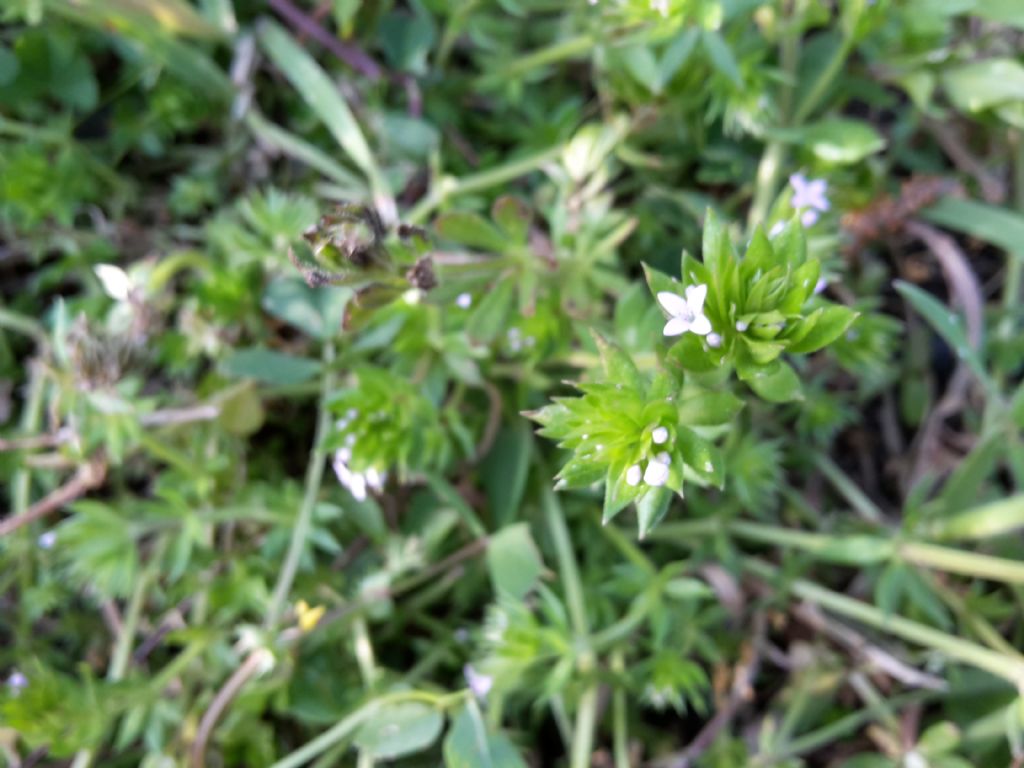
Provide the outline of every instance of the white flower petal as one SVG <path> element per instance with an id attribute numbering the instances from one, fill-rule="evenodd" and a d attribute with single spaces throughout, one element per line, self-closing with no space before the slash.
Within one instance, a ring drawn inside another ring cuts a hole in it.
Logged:
<path id="1" fill-rule="evenodd" d="M 652 441 L 656 444 L 664 444 L 669 439 L 669 433 L 667 427 L 657 427 L 652 432 Z"/>
<path id="2" fill-rule="evenodd" d="M 351 473 L 349 480 L 348 489 L 354 498 L 359 501 L 365 501 L 367 497 L 367 489 L 366 478 L 361 473 Z"/>
<path id="3" fill-rule="evenodd" d="M 685 291 L 688 309 L 695 315 L 701 314 L 708 290 L 707 284 L 699 284 L 701 285 L 688 286 Z"/>
<path id="4" fill-rule="evenodd" d="M 132 283 L 126 272 L 118 266 L 110 264 L 98 264 L 93 267 L 94 272 L 101 283 L 104 290 L 111 299 L 122 302 L 127 301 L 132 288 Z"/>
<path id="5" fill-rule="evenodd" d="M 818 220 L 819 217 L 818 212 L 812 209 L 808 209 L 801 214 L 801 223 L 806 228 L 813 226 Z"/>
<path id="6" fill-rule="evenodd" d="M 690 329 L 690 322 L 681 317 L 674 317 L 667 322 L 663 330 L 663 334 L 666 336 L 678 336 Z"/>
<path id="7" fill-rule="evenodd" d="M 640 482 L 644 473 L 639 465 L 637 464 L 632 466 L 627 470 L 625 478 L 626 482 L 629 486 L 637 486 Z"/>
<path id="8" fill-rule="evenodd" d="M 661 291 L 657 293 L 657 299 L 660 305 L 673 317 L 683 315 L 687 313 L 689 309 L 687 300 L 680 296 L 674 293 L 666 291 Z"/>
<path id="9" fill-rule="evenodd" d="M 649 485 L 657 487 L 663 486 L 668 480 L 670 469 L 669 465 L 656 460 L 652 460 L 648 464 L 644 474 L 644 481 Z"/>
<path id="10" fill-rule="evenodd" d="M 703 315 L 700 315 L 691 322 L 689 330 L 692 332 L 700 336 L 706 336 L 713 330 L 710 322 L 707 317 Z"/>
<path id="11" fill-rule="evenodd" d="M 706 340 L 710 348 L 719 348 L 722 343 L 722 338 L 718 333 L 711 332 L 706 335 Z"/>

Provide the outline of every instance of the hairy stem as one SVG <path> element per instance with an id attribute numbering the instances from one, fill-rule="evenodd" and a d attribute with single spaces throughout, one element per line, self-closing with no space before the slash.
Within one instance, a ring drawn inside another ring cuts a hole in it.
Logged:
<path id="1" fill-rule="evenodd" d="M 326 402 L 335 385 L 335 376 L 331 367 L 334 357 L 334 347 L 332 342 L 325 342 L 323 350 L 324 372 L 322 380 L 316 428 L 306 474 L 304 495 L 284 562 L 263 623 L 266 628 L 274 628 L 279 621 L 287 598 L 289 594 L 311 529 L 313 512 L 321 486 L 326 458 L 324 442 L 330 427 L 330 414 Z"/>

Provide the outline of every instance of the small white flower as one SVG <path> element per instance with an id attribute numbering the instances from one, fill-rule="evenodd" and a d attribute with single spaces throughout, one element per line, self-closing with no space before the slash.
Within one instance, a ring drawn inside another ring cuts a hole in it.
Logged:
<path id="1" fill-rule="evenodd" d="M 808 180 L 803 174 L 798 173 L 790 176 L 789 181 L 793 189 L 791 204 L 794 209 L 805 209 L 801 214 L 801 222 L 805 228 L 813 225 L 818 220 L 819 212 L 824 212 L 830 210 L 830 203 L 826 195 L 827 189 L 827 182 L 823 179 Z"/>
<path id="2" fill-rule="evenodd" d="M 119 302 L 127 301 L 134 286 L 128 275 L 121 267 L 110 264 L 98 264 L 93 267 L 94 272 L 101 283 L 104 290 L 109 297 Z"/>
<path id="3" fill-rule="evenodd" d="M 651 438 L 654 443 L 659 445 L 667 442 L 669 435 L 668 429 L 665 427 L 657 427 L 652 432 Z"/>
<path id="4" fill-rule="evenodd" d="M 828 284 L 827 280 L 822 276 L 817 282 L 813 290 L 813 294 L 820 294 L 827 288 Z"/>
<path id="5" fill-rule="evenodd" d="M 463 670 L 466 681 L 469 688 L 476 697 L 481 700 L 485 698 L 493 686 L 493 677 L 477 672 L 470 664 L 466 664 Z"/>
<path id="6" fill-rule="evenodd" d="M 669 0 L 650 0 L 650 5 L 651 9 L 661 14 L 661 16 L 667 18 L 669 13 Z"/>
<path id="7" fill-rule="evenodd" d="M 710 348 L 719 348 L 722 343 L 722 337 L 718 334 L 713 332 L 706 335 L 706 340 Z"/>
<path id="8" fill-rule="evenodd" d="M 46 550 L 52 549 L 56 542 L 57 538 L 56 532 L 52 530 L 48 530 L 40 535 L 37 540 L 37 544 L 41 549 Z"/>
<path id="9" fill-rule="evenodd" d="M 905 755 L 903 759 L 903 764 L 904 768 L 928 768 L 928 763 L 924 757 L 914 749 Z"/>
<path id="10" fill-rule="evenodd" d="M 458 307 L 465 310 L 470 308 L 472 304 L 472 295 L 466 291 L 458 295 L 455 302 Z"/>
<path id="11" fill-rule="evenodd" d="M 705 336 L 712 331 L 711 323 L 704 314 L 703 308 L 708 288 L 702 284 L 685 287 L 685 298 L 674 293 L 666 291 L 658 292 L 657 297 L 659 303 L 671 317 L 666 324 L 663 330 L 664 336 L 675 336 L 680 335 L 688 331 L 701 336 Z"/>
<path id="12" fill-rule="evenodd" d="M 332 462 L 332 466 L 341 485 L 347 489 L 357 501 L 364 501 L 367 497 L 367 488 L 378 493 L 382 491 L 383 485 L 386 480 L 386 474 L 372 467 L 363 472 L 355 472 L 347 466 L 352 457 L 351 448 L 346 445 L 335 452 Z"/>
<path id="13" fill-rule="evenodd" d="M 671 457 L 669 453 L 665 451 L 661 451 L 654 457 L 654 461 L 667 465 L 671 465 Z"/>
<path id="14" fill-rule="evenodd" d="M 627 485 L 635 487 L 640 483 L 643 475 L 643 471 L 639 464 L 632 465 L 627 471 L 625 477 Z"/>
<path id="15" fill-rule="evenodd" d="M 735 325 L 736 330 L 741 333 L 745 332 L 749 327 L 749 323 L 744 321 L 737 321 Z"/>
<path id="16" fill-rule="evenodd" d="M 667 481 L 669 476 L 670 470 L 669 464 L 660 461 L 656 459 L 648 462 L 643 478 L 645 483 L 651 486 L 659 487 L 664 485 Z"/>
<path id="17" fill-rule="evenodd" d="M 773 238 L 782 232 L 785 227 L 785 222 L 781 221 L 777 221 L 771 228 L 769 231 L 769 237 Z"/>

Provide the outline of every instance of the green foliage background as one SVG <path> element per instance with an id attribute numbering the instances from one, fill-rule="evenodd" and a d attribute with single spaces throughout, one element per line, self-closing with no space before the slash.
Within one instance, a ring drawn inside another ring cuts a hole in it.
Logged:
<path id="1" fill-rule="evenodd" d="M 1024 11 L 1016 0 L 381 0 L 77 0 L 10 0 L 0 11 L 0 760 L 12 766 L 407 766 L 996 767 L 1024 764 L 1024 539 L 1024 407 L 1021 291 L 1024 260 Z M 696 287 L 712 332 L 665 336 L 666 323 Z"/>

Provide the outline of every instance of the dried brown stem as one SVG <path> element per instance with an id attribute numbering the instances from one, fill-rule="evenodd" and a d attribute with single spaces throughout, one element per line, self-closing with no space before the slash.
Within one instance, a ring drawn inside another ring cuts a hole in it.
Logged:
<path id="1" fill-rule="evenodd" d="M 7 518 L 0 522 L 0 537 L 7 535 L 23 526 L 38 520 L 63 507 L 101 485 L 105 479 L 107 466 L 105 457 L 100 455 L 93 458 L 79 468 L 71 480 L 31 506 L 19 515 Z"/>
<path id="2" fill-rule="evenodd" d="M 270 652 L 262 647 L 252 651 L 243 663 L 235 671 L 217 693 L 201 719 L 191 751 L 190 768 L 204 768 L 206 746 L 217 723 L 224 712 L 248 681 L 256 675 L 267 661 Z"/>
<path id="3" fill-rule="evenodd" d="M 732 684 L 728 698 L 715 715 L 701 730 L 691 743 L 680 753 L 666 761 L 657 763 L 665 768 L 690 768 L 696 761 L 715 741 L 721 732 L 728 727 L 744 703 L 750 701 L 753 697 L 752 687 L 757 676 L 765 643 L 766 631 L 766 620 L 763 613 L 759 613 L 754 616 L 752 637 L 744 647 L 742 655 L 733 672 Z"/>

